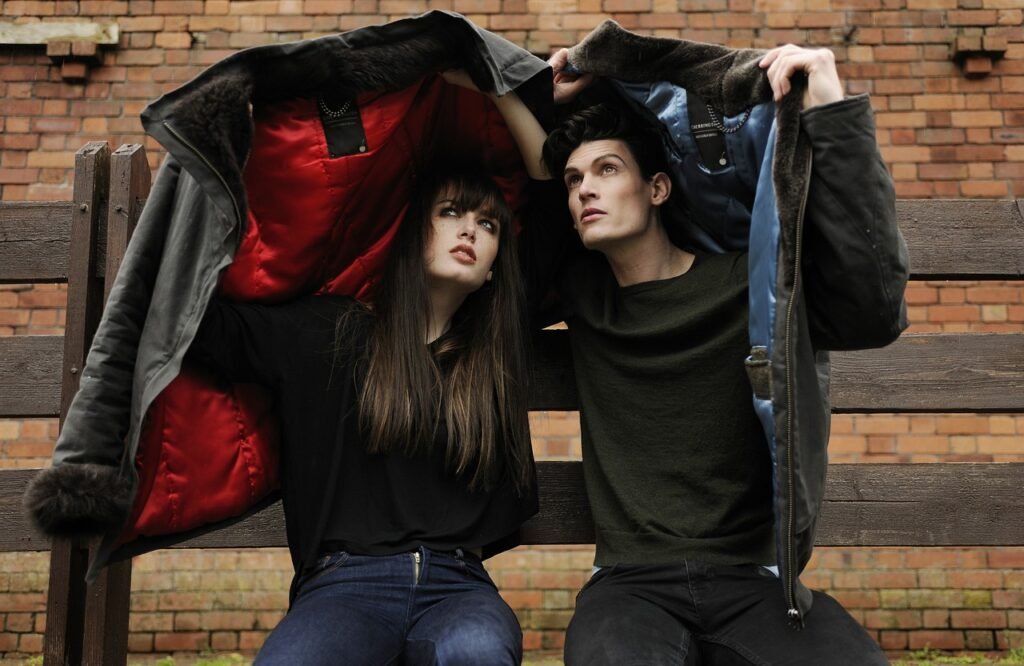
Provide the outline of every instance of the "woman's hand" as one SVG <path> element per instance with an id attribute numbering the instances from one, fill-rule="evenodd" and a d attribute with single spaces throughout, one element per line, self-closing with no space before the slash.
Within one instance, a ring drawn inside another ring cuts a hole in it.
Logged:
<path id="1" fill-rule="evenodd" d="M 836 69 L 834 53 L 827 49 L 808 49 L 789 44 L 770 50 L 759 63 L 760 68 L 765 69 L 776 103 L 792 89 L 790 79 L 798 70 L 807 74 L 808 82 L 803 101 L 804 109 L 841 100 L 845 95 Z"/>
<path id="2" fill-rule="evenodd" d="M 555 52 L 548 60 L 548 64 L 552 67 L 554 76 L 554 103 L 559 104 L 564 104 L 571 101 L 595 79 L 592 74 L 577 75 L 564 71 L 568 65 L 568 50 L 563 48 Z"/>

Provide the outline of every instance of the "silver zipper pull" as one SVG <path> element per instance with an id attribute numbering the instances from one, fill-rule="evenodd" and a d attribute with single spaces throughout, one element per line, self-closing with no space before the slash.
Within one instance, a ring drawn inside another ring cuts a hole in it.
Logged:
<path id="1" fill-rule="evenodd" d="M 414 583 L 419 583 L 421 556 L 418 550 L 413 553 L 414 567 Z"/>

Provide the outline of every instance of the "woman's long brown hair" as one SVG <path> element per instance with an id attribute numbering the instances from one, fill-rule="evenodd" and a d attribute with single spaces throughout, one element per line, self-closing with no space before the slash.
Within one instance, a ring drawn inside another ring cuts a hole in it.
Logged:
<path id="1" fill-rule="evenodd" d="M 439 176 L 418 190 L 397 233 L 385 271 L 375 295 L 373 320 L 367 351 L 368 367 L 359 402 L 361 422 L 370 453 L 417 452 L 436 445 L 440 432 L 446 432 L 445 457 L 451 469 L 473 490 L 490 490 L 505 474 L 521 492 L 532 480 L 532 457 L 526 406 L 527 357 L 523 287 L 512 227 L 512 215 L 497 185 L 488 178 L 465 171 Z M 423 250 L 432 230 L 432 207 L 437 194 L 443 191 L 461 211 L 483 211 L 499 223 L 499 247 L 491 281 L 469 295 L 453 317 L 449 330 L 431 345 L 424 344 L 429 308 Z"/>

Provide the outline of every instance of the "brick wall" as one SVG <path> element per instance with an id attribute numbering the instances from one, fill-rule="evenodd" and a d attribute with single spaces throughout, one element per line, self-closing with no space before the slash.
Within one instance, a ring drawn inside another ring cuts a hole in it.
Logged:
<path id="1" fill-rule="evenodd" d="M 0 198 L 7 200 L 71 199 L 73 152 L 86 141 L 145 142 L 154 168 L 161 158 L 159 146 L 142 136 L 138 115 L 147 102 L 239 48 L 336 32 L 435 8 L 453 9 L 539 54 L 574 43 L 608 15 L 632 29 L 741 47 L 769 47 L 787 41 L 833 48 L 849 93 L 870 92 L 878 121 L 878 138 L 901 197 L 1024 197 L 1024 13 L 1018 0 L 461 0 L 428 3 L 414 0 L 228 0 L 0 1 L 0 21 L 117 21 L 122 32 L 119 46 L 102 51 L 102 65 L 91 68 L 84 83 L 65 83 L 40 47 L 0 47 Z M 818 550 L 805 581 L 834 594 L 888 648 L 1004 649 L 1024 645 L 1024 549 L 827 549 Z M 130 641 L 132 651 L 256 650 L 285 609 L 289 564 L 284 550 L 161 552 L 136 559 Z M 941 416 L 897 415 L 835 417 L 830 452 L 835 462 L 1024 461 L 1024 417 L 998 414 Z M 591 548 L 550 547 L 516 550 L 489 561 L 491 573 L 522 619 L 527 649 L 536 654 L 559 650 L 576 591 L 588 575 Z M 1024 331 L 1024 284 L 928 283 L 913 284 L 908 294 L 914 331 Z M 0 554 L 0 655 L 40 652 L 47 562 L 45 554 Z M 56 286 L 0 286 L 0 335 L 48 334 L 62 329 L 64 292 Z M 0 421 L 0 467 L 36 467 L 46 464 L 57 427 L 51 421 Z M 575 414 L 534 414 L 535 451 L 540 458 L 577 458 L 581 451 Z M 951 58 L 959 37 L 1005 40 L 1005 51 L 988 76 L 968 80 Z"/>

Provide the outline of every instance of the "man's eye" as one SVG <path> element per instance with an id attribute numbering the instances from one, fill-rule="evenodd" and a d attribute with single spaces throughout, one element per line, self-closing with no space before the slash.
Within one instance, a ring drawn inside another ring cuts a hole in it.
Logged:
<path id="1" fill-rule="evenodd" d="M 579 185 L 582 179 L 579 175 L 571 175 L 565 178 L 565 183 L 567 187 L 571 188 Z"/>
<path id="2" fill-rule="evenodd" d="M 602 173 L 606 174 L 613 173 L 617 171 L 617 167 L 612 164 L 606 164 L 602 166 Z"/>

